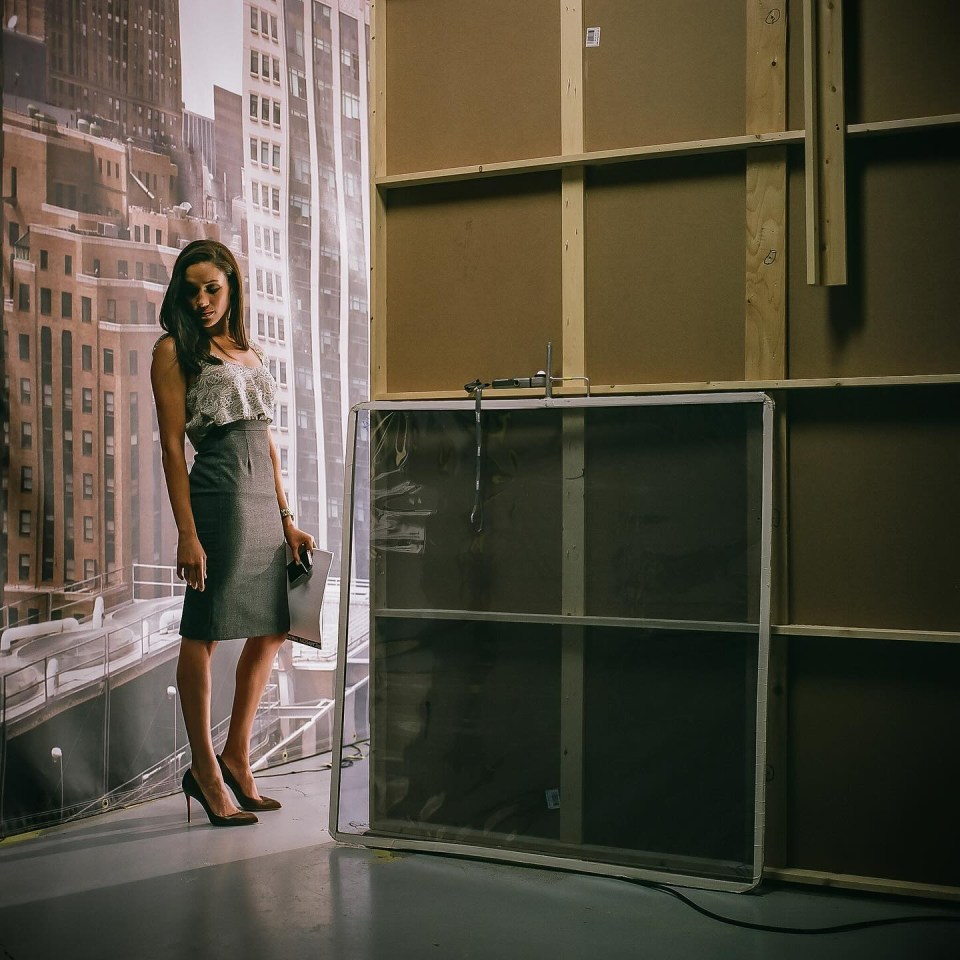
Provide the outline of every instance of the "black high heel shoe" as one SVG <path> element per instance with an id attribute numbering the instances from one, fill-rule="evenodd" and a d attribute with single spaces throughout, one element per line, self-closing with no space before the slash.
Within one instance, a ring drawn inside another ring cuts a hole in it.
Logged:
<path id="1" fill-rule="evenodd" d="M 217 761 L 225 783 L 234 794 L 239 805 L 243 810 L 261 812 L 281 809 L 281 803 L 275 799 L 264 797 L 257 799 L 246 795 L 242 790 L 238 782 L 224 762 L 221 756 L 217 755 Z"/>
<path id="2" fill-rule="evenodd" d="M 253 813 L 240 811 L 228 816 L 222 816 L 213 812 L 199 784 L 193 775 L 192 770 L 188 768 L 183 777 L 181 786 L 186 798 L 188 824 L 191 819 L 191 798 L 197 800 L 207 815 L 211 824 L 215 826 L 239 826 L 256 824 L 259 820 Z"/>

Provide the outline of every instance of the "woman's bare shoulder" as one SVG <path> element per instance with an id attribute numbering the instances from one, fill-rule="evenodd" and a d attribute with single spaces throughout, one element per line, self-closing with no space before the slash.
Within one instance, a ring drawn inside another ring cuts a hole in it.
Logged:
<path id="1" fill-rule="evenodd" d="M 169 333 L 164 333 L 155 343 L 151 351 L 155 355 L 159 354 L 161 357 L 172 358 L 176 356 L 176 349 L 173 337 Z"/>

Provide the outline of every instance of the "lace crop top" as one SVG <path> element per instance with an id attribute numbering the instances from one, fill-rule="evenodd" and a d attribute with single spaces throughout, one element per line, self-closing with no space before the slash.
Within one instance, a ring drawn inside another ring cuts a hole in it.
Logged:
<path id="1" fill-rule="evenodd" d="M 202 363 L 199 373 L 186 390 L 186 434 L 195 449 L 212 428 L 241 420 L 265 420 L 272 423 L 277 389 L 276 382 L 263 362 L 263 354 L 257 346 L 251 345 L 261 362 L 258 367 L 252 368 L 230 361 Z"/>

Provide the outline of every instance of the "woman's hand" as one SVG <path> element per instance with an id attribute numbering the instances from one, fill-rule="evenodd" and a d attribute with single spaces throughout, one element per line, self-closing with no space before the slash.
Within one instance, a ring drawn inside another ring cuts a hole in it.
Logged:
<path id="1" fill-rule="evenodd" d="M 299 552 L 302 547 L 306 547 L 310 552 L 312 558 L 312 551 L 317 547 L 313 537 L 308 533 L 298 528 L 294 525 L 293 521 L 288 519 L 284 521 L 284 536 L 295 558 L 299 558 Z"/>
<path id="2" fill-rule="evenodd" d="M 183 534 L 178 540 L 177 559 L 177 574 L 180 579 L 186 581 L 187 585 L 198 591 L 203 592 L 207 573 L 207 558 L 202 546 L 196 534 L 190 535 Z"/>

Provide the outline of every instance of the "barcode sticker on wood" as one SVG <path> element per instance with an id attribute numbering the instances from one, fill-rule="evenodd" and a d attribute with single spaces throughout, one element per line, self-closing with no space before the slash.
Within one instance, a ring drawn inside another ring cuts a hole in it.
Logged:
<path id="1" fill-rule="evenodd" d="M 586 31 L 586 39 L 585 46 L 588 48 L 600 46 L 600 41 L 601 29 L 598 25 L 597 27 L 589 27 Z"/>

